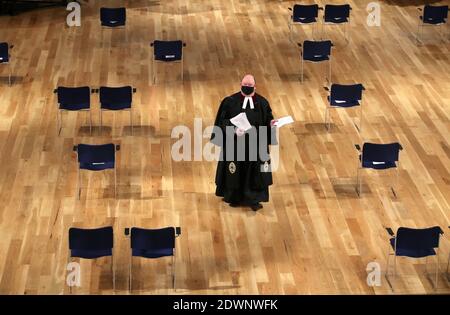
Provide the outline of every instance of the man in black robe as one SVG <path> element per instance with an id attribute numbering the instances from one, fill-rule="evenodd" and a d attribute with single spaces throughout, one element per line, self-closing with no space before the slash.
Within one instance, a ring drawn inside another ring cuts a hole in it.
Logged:
<path id="1" fill-rule="evenodd" d="M 261 202 L 267 202 L 269 198 L 269 187 L 272 183 L 272 176 L 270 164 L 269 145 L 276 144 L 276 139 L 273 115 L 268 101 L 260 95 L 255 93 L 255 81 L 253 75 L 246 75 L 241 82 L 241 91 L 225 98 L 221 103 L 216 117 L 211 140 L 214 144 L 221 146 L 221 153 L 217 168 L 215 181 L 216 185 L 216 195 L 222 197 L 225 202 L 229 203 L 231 207 L 247 206 L 256 211 L 262 208 Z M 236 127 L 229 120 L 241 113 L 245 113 L 253 129 L 246 131 Z"/>

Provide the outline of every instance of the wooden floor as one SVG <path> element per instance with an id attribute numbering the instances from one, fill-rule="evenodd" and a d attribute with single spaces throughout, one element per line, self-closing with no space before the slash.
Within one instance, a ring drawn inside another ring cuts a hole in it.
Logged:
<path id="1" fill-rule="evenodd" d="M 123 228 L 133 226 L 149 228 L 181 226 L 183 235 L 177 239 L 177 292 L 171 290 L 171 259 L 134 260 L 134 294 L 363 294 L 450 293 L 450 286 L 445 274 L 450 248 L 448 225 L 450 221 L 450 26 L 444 44 L 434 28 L 426 28 L 424 45 L 415 45 L 419 1 L 381 1 L 381 27 L 367 27 L 366 6 L 369 1 L 350 1 L 353 8 L 349 43 L 344 42 L 342 28 L 329 26 L 328 37 L 334 41 L 333 60 L 333 81 L 343 83 L 361 82 L 365 85 L 363 130 L 360 134 L 353 124 L 358 121 L 359 110 L 339 110 L 332 112 L 332 129 L 327 133 L 324 123 L 326 99 L 324 67 L 307 64 L 304 84 L 300 83 L 299 48 L 289 39 L 287 7 L 294 2 L 272 0 L 230 1 L 210 0 L 128 1 L 108 0 L 103 5 L 126 4 L 128 11 L 127 44 L 124 30 L 101 31 L 98 16 L 100 1 L 82 2 L 82 27 L 69 29 L 65 24 L 66 12 L 63 7 L 0 17 L 0 40 L 15 44 L 12 52 L 13 86 L 8 88 L 6 65 L 0 69 L 0 294 L 69 294 L 65 284 L 69 228 L 113 225 L 115 233 L 116 294 L 128 294 L 129 239 L 124 236 Z M 257 214 L 246 208 L 231 208 L 214 195 L 215 161 L 175 162 L 171 159 L 171 129 L 179 124 L 193 128 L 194 118 L 203 118 L 203 128 L 212 124 L 221 99 L 239 89 L 240 78 L 246 73 L 254 73 L 258 92 L 268 98 L 276 117 L 292 115 L 297 122 L 280 130 L 280 168 L 275 174 L 269 202 Z M 426 274 L 423 260 L 398 259 L 398 276 L 391 287 L 383 276 L 380 287 L 369 287 L 366 282 L 368 262 L 378 262 L 385 273 L 389 238 L 383 226 L 429 227 L 439 224 L 446 232 L 441 242 L 439 288 L 435 292 Z M 131 137 L 128 113 L 104 114 L 104 130 L 100 134 L 98 100 L 93 96 L 94 131 L 91 137 L 84 113 L 65 115 L 61 136 L 57 134 L 57 114 L 53 89 L 59 85 L 88 85 L 93 88 L 103 85 L 132 85 L 137 88 L 133 116 L 136 126 Z M 400 159 L 398 199 L 391 194 L 390 187 L 395 181 L 395 173 L 365 172 L 362 198 L 358 198 L 354 189 L 358 154 L 353 145 L 364 141 L 385 142 L 399 141 L 404 147 Z M 81 200 L 76 200 L 77 166 L 72 146 L 78 143 L 111 143 L 122 144 L 118 157 L 118 198 L 114 199 L 111 173 L 83 174 Z M 187 44 L 185 51 L 184 83 L 180 79 L 178 65 L 159 66 L 157 85 L 151 84 L 151 43 L 155 39 L 183 39 Z M 113 294 L 109 258 L 81 262 L 82 279 L 78 294 Z M 311 35 L 311 29 L 298 27 L 294 42 Z M 315 1 L 320 4 L 342 1 Z"/>

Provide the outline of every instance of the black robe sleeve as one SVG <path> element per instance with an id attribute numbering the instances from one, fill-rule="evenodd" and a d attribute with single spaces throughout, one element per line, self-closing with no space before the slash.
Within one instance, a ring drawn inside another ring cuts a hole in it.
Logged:
<path id="1" fill-rule="evenodd" d="M 272 112 L 272 110 L 269 103 L 265 98 L 264 100 L 264 121 L 265 119 L 264 124 L 267 126 L 268 130 L 267 137 L 268 135 L 267 143 L 271 145 L 276 145 L 278 144 L 277 140 L 276 135 L 277 128 L 271 126 L 271 122 L 274 118 Z"/>
<path id="2" fill-rule="evenodd" d="M 222 132 L 222 140 L 218 137 L 216 137 L 216 133 L 214 129 L 212 133 L 211 135 L 210 142 L 218 146 L 223 146 L 223 144 L 225 136 L 226 126 L 228 126 L 232 125 L 230 121 L 227 117 L 227 109 L 230 104 L 233 100 L 229 97 L 225 97 L 222 101 L 219 107 L 214 124 L 214 128 L 219 128 Z"/>

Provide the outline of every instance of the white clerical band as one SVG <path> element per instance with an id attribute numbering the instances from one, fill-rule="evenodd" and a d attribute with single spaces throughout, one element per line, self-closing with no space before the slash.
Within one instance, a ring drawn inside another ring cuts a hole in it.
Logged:
<path id="1" fill-rule="evenodd" d="M 242 109 L 246 109 L 247 105 L 247 103 L 250 103 L 250 108 L 253 109 L 254 109 L 254 105 L 252 97 L 250 97 L 246 96 L 243 103 Z"/>

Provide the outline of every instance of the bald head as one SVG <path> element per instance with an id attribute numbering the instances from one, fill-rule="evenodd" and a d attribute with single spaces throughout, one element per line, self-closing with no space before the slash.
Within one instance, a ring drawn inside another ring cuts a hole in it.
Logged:
<path id="1" fill-rule="evenodd" d="M 247 74 L 247 76 L 246 74 L 242 80 L 241 85 L 244 86 L 250 86 L 254 87 L 255 85 L 255 80 L 253 75 L 249 74 Z"/>

